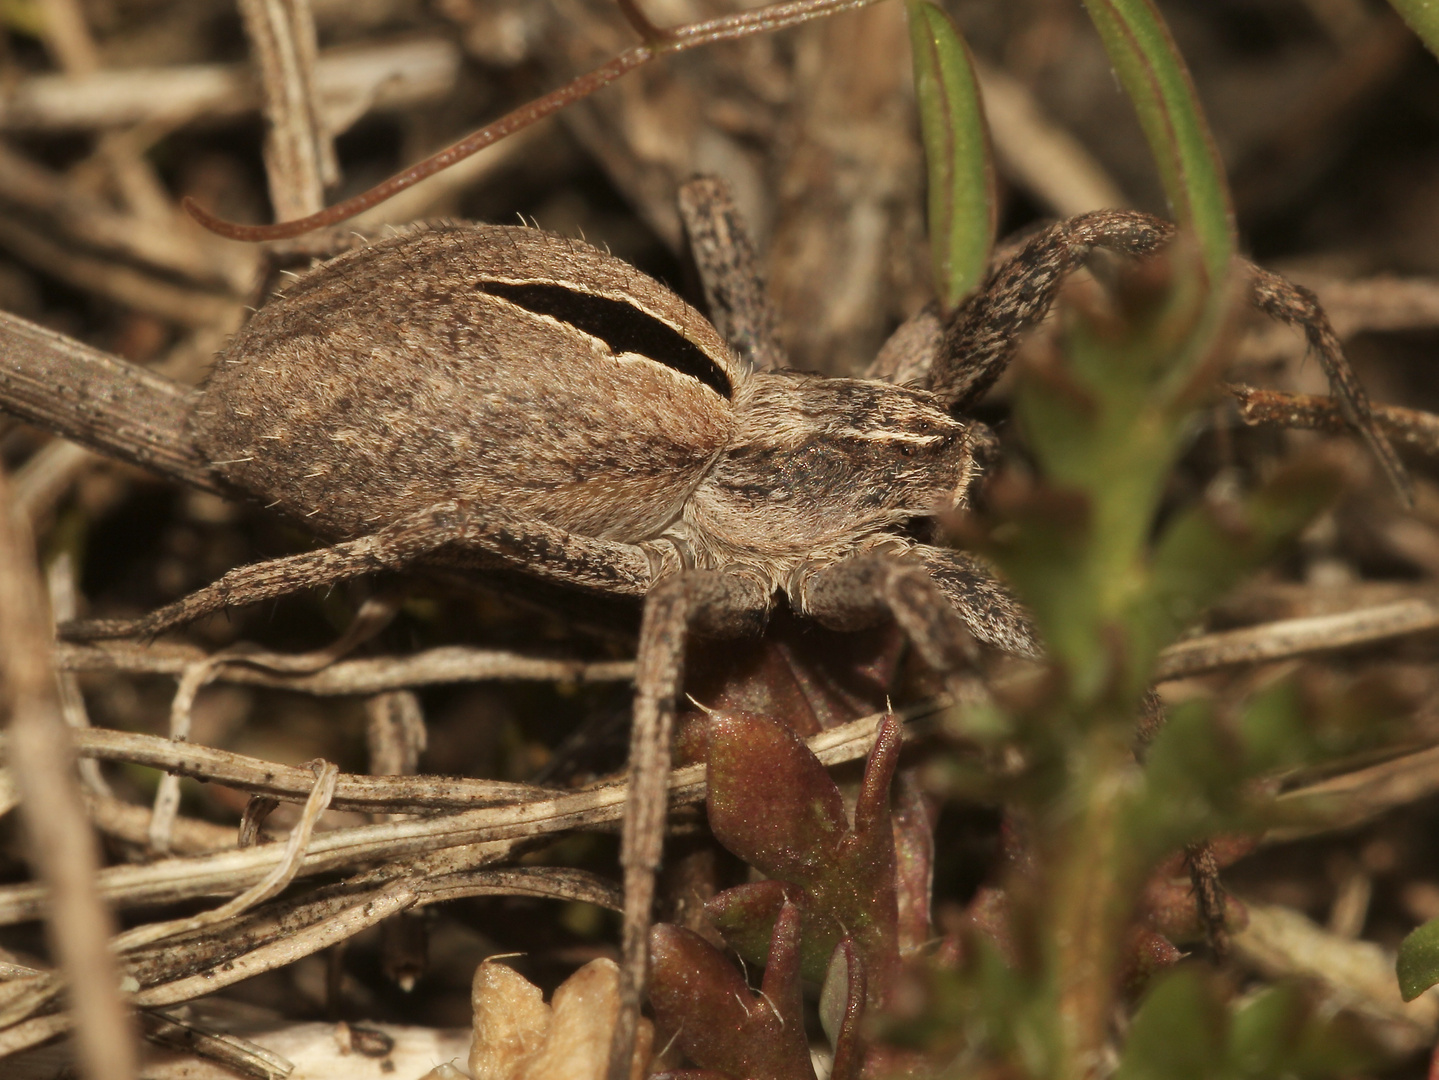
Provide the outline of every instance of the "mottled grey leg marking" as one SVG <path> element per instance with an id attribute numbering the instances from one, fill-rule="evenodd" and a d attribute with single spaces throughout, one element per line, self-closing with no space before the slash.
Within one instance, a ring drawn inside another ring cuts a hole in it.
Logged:
<path id="1" fill-rule="evenodd" d="M 1021 335 L 1045 318 L 1068 274 L 1098 247 L 1134 257 L 1149 255 L 1163 247 L 1175 235 L 1175 225 L 1150 215 L 1129 211 L 1097 211 L 1051 226 L 1032 237 L 1014 254 L 993 268 L 981 289 L 952 315 L 940 338 L 929 373 L 929 387 L 960 413 L 976 404 L 1009 364 Z M 1328 320 L 1313 293 L 1271 272 L 1247 263 L 1241 265 L 1251 274 L 1249 297 L 1254 306 L 1274 318 L 1302 329 L 1323 367 L 1345 418 L 1366 440 L 1395 489 L 1405 501 L 1412 504 L 1412 485 L 1394 450 L 1375 422 L 1367 394 L 1359 383 Z M 909 369 L 922 366 L 921 360 L 908 356 Z"/>
<path id="2" fill-rule="evenodd" d="M 627 1076 L 647 973 L 648 939 L 656 876 L 662 854 L 676 699 L 682 687 L 685 642 L 692 629 L 709 636 L 747 636 L 760 634 L 771 605 L 771 595 L 758 581 L 717 571 L 687 570 L 664 579 L 651 590 L 645 604 L 637 656 L 636 691 L 629 760 L 629 794 L 623 826 L 621 853 L 625 892 L 620 1011 L 611 1047 L 610 1076 Z"/>
<path id="3" fill-rule="evenodd" d="M 738 355 L 757 370 L 773 370 L 787 366 L 777 338 L 777 316 L 769 298 L 757 255 L 727 184 L 717 177 L 698 177 L 686 183 L 680 190 L 678 202 L 692 254 L 702 281 L 710 320 Z"/>
<path id="4" fill-rule="evenodd" d="M 581 537 L 542 523 L 496 510 L 448 500 L 411 515 L 371 535 L 313 551 L 235 568 L 212 584 L 142 618 L 131 620 L 91 620 L 67 624 L 61 631 L 69 641 L 155 635 L 226 608 L 276 598 L 307 588 L 329 585 L 378 571 L 400 569 L 429 559 L 445 546 L 480 551 L 553 582 L 642 597 L 653 579 L 648 556 L 636 546 Z"/>

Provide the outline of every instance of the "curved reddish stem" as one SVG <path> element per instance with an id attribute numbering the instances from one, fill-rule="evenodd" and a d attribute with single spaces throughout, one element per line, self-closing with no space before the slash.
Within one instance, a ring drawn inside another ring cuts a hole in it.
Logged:
<path id="1" fill-rule="evenodd" d="M 249 243 L 287 239 L 347 220 L 502 139 L 595 92 L 657 56 L 797 25 L 815 18 L 870 5 L 879 0 L 792 0 L 672 29 L 654 28 L 632 2 L 620 5 L 628 18 L 650 39 L 623 52 L 605 64 L 516 109 L 495 122 L 365 192 L 306 217 L 269 225 L 247 225 L 231 222 L 208 213 L 188 196 L 181 201 L 185 210 L 205 228 L 224 237 Z"/>
<path id="2" fill-rule="evenodd" d="M 182 203 L 185 210 L 206 229 L 231 239 L 252 242 L 287 239 L 347 220 L 504 138 L 538 121 L 611 82 L 651 59 L 656 54 L 650 47 L 642 45 L 629 49 L 604 65 L 541 97 L 525 104 L 496 121 L 363 193 L 302 218 L 270 225 L 247 225 L 230 222 L 210 214 L 187 196 Z"/>

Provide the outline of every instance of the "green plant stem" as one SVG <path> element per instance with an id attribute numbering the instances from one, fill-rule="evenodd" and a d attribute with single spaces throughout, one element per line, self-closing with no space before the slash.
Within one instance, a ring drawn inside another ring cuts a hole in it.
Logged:
<path id="1" fill-rule="evenodd" d="M 1049 963 L 1056 997 L 1057 1055 L 1052 1075 L 1055 1080 L 1089 1080 L 1100 1066 L 1110 1027 L 1122 941 L 1142 880 L 1143 863 L 1136 855 L 1125 825 L 1140 780 L 1129 739 L 1130 718 L 1106 717 L 1088 726 L 1088 734 L 1072 755 L 1069 791 L 1075 802 L 1056 810 L 1074 815 L 1056 829 L 1052 854 L 1055 870 L 1046 904 L 1046 925 L 1051 927 Z"/>

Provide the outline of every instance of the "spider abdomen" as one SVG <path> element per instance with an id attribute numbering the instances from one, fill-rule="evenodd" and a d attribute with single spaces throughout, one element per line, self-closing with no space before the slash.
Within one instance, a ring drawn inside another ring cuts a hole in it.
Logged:
<path id="1" fill-rule="evenodd" d="M 731 436 L 738 369 L 719 335 L 699 314 L 653 280 L 587 245 L 519 227 L 451 226 L 411 233 L 351 253 L 319 268 L 259 312 L 220 357 L 191 423 L 195 440 L 225 482 L 333 537 L 357 536 L 447 498 L 495 505 L 583 535 L 634 542 L 654 535 L 679 514 L 685 500 Z"/>

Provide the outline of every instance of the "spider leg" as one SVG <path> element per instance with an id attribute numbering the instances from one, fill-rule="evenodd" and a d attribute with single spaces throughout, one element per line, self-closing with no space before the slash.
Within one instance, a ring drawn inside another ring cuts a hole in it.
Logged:
<path id="1" fill-rule="evenodd" d="M 931 301 L 904 322 L 891 334 L 865 372 L 865 378 L 890 382 L 900 385 L 928 385 L 931 369 L 937 356 L 944 327 L 935 302 Z"/>
<path id="2" fill-rule="evenodd" d="M 1144 213 L 1113 210 L 1087 214 L 1052 225 L 1033 236 L 1016 253 L 993 268 L 977 293 L 951 315 L 942 333 L 929 375 L 929 388 L 946 400 L 954 411 L 964 411 L 976 403 L 1010 363 L 1020 336 L 1046 316 L 1068 275 L 1096 246 L 1138 257 L 1155 252 L 1175 235 L 1173 224 Z"/>
<path id="3" fill-rule="evenodd" d="M 787 366 L 776 335 L 777 317 L 768 295 L 754 247 L 727 183 L 718 177 L 700 176 L 685 183 L 679 191 L 678 202 L 692 254 L 702 282 L 711 322 L 740 357 L 758 370 L 772 370 Z"/>
<path id="4" fill-rule="evenodd" d="M 1301 330 L 1329 380 L 1331 391 L 1345 420 L 1362 435 L 1393 485 L 1407 504 L 1413 505 L 1412 482 L 1388 439 L 1378 427 L 1367 395 L 1348 362 L 1339 339 L 1317 298 L 1311 291 L 1261 267 L 1252 266 L 1249 296 L 1251 303 L 1270 317 Z"/>
<path id="5" fill-rule="evenodd" d="M 1175 235 L 1175 225 L 1150 215 L 1132 211 L 1108 210 L 1086 214 L 1051 226 L 1029 239 L 1017 252 L 993 268 L 981 289 L 952 315 L 937 340 L 927 384 L 956 411 L 965 411 L 979 400 L 1009 364 L 1020 336 L 1046 316 L 1067 274 L 1097 247 L 1136 257 L 1154 253 Z M 1246 263 L 1250 278 L 1250 302 L 1270 316 L 1302 329 L 1319 359 L 1347 421 L 1362 434 L 1401 497 L 1412 503 L 1412 490 L 1406 472 L 1373 417 L 1369 399 L 1353 373 L 1335 333 L 1313 294 L 1277 275 Z"/>
<path id="6" fill-rule="evenodd" d="M 968 629 L 979 641 L 1016 655 L 1039 659 L 1043 651 L 1029 615 L 1020 603 L 996 577 L 992 569 L 980 558 L 959 550 L 921 545 L 910 549 L 907 557 L 920 561 L 936 587 L 958 614 Z"/>
<path id="7" fill-rule="evenodd" d="M 546 524 L 504 513 L 492 507 L 478 508 L 451 499 L 412 514 L 373 534 L 317 550 L 239 567 L 207 586 L 142 618 L 131 620 L 86 620 L 65 625 L 62 636 L 76 641 L 135 636 L 152 636 L 228 607 L 257 602 L 423 561 L 446 546 L 486 553 L 502 565 L 511 565 L 548 580 L 620 595 L 643 596 L 654 576 L 649 557 L 638 546 L 581 537 Z"/>
<path id="8" fill-rule="evenodd" d="M 936 557 L 938 568 L 954 570 L 943 585 L 922 559 L 881 553 L 855 555 L 828 566 L 817 567 L 802 578 L 790 597 L 801 611 L 834 630 L 859 629 L 891 614 L 929 666 L 944 675 L 974 669 L 979 658 L 976 639 L 1027 655 L 1036 655 L 1032 635 L 1017 605 L 990 575 L 967 563 L 961 553 L 932 552 L 959 556 L 949 568 Z M 979 591 L 977 596 L 966 593 L 958 586 L 961 581 Z"/>
<path id="9" fill-rule="evenodd" d="M 772 604 L 769 590 L 755 579 L 713 571 L 686 570 L 662 579 L 649 591 L 642 620 L 636 667 L 636 692 L 629 761 L 629 793 L 621 840 L 621 861 L 624 879 L 624 913 L 620 1007 L 612 1043 L 608 1076 L 613 1080 L 629 1080 L 641 998 L 645 988 L 649 930 L 656 878 L 663 846 L 672 735 L 678 695 L 682 685 L 685 641 L 692 630 L 710 638 L 758 635 Z"/>

